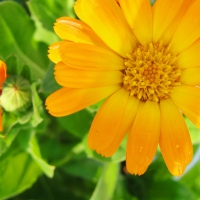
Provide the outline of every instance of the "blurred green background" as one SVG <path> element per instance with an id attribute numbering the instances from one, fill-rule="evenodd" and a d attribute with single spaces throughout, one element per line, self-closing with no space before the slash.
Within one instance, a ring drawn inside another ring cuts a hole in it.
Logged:
<path id="1" fill-rule="evenodd" d="M 91 122 L 102 102 L 67 117 L 55 118 L 49 115 L 45 109 L 44 102 L 47 96 L 59 88 L 54 79 L 53 71 L 54 64 L 50 62 L 47 56 L 48 46 L 59 40 L 53 30 L 53 25 L 56 19 L 62 16 L 76 17 L 73 10 L 74 0 L 18 0 L 12 1 L 0 0 L 0 59 L 6 61 L 9 76 L 4 86 L 4 92 L 1 101 L 4 111 L 4 130 L 0 136 L 0 199 L 19 200 L 33 199 L 56 200 L 150 200 L 200 200 L 200 132 L 187 118 L 186 120 L 192 139 L 194 147 L 194 158 L 182 177 L 172 177 L 166 167 L 158 148 L 156 156 L 145 174 L 141 176 L 128 175 L 125 168 L 125 158 L 126 138 L 118 151 L 110 158 L 104 158 L 89 149 L 87 145 L 87 135 Z M 13 88 L 18 85 L 18 91 L 14 93 Z"/>

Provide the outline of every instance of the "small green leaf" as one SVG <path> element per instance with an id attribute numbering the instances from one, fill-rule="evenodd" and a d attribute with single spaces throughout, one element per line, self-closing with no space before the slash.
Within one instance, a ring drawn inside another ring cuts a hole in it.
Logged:
<path id="1" fill-rule="evenodd" d="M 25 66 L 24 64 L 21 72 L 20 75 L 24 77 L 22 78 L 26 78 L 24 79 L 31 81 L 31 71 L 29 66 L 25 64 Z"/>
<path id="2" fill-rule="evenodd" d="M 7 66 L 7 74 L 12 75 L 18 75 L 20 70 L 19 64 L 18 61 L 18 57 L 15 55 L 13 54 L 9 56 L 5 61 L 5 62 Z"/>
<path id="3" fill-rule="evenodd" d="M 90 200 L 109 200 L 113 199 L 114 192 L 116 185 L 118 177 L 119 169 L 119 164 L 113 163 L 108 163 L 106 164 L 105 164 L 103 169 L 101 177 L 100 176 L 99 180 Z"/>
<path id="4" fill-rule="evenodd" d="M 38 94 L 37 87 L 37 86 L 41 84 L 39 80 L 38 82 L 35 82 L 31 85 L 32 97 L 33 112 L 32 123 L 33 126 L 36 126 L 43 121 L 43 119 L 40 114 L 41 112 L 42 109 L 43 111 L 42 102 Z"/>

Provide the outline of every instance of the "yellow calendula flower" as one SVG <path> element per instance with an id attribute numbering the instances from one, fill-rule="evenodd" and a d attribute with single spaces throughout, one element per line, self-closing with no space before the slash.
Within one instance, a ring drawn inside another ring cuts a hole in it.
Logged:
<path id="1" fill-rule="evenodd" d="M 7 72 L 7 67 L 5 63 L 1 60 L 0 61 L 0 96 L 2 93 L 3 83 L 6 79 L 7 75 L 6 70 Z M 3 111 L 1 105 L 0 106 L 0 131 L 4 130 L 3 129 L 2 120 Z"/>
<path id="2" fill-rule="evenodd" d="M 49 58 L 56 63 L 55 70 L 55 79 L 63 88 L 53 93 L 47 98 L 46 103 L 49 113 L 55 116 L 64 116 L 76 112 L 101 100 L 108 97 L 99 110 L 91 126 L 88 142 L 90 148 L 107 157 L 115 153 L 124 137 L 128 132 L 126 162 L 127 170 L 132 174 L 142 174 L 146 171 L 154 156 L 159 143 L 163 157 L 170 172 L 177 176 L 183 174 L 187 164 L 191 161 L 193 153 L 191 141 L 182 113 L 186 115 L 199 129 L 200 127 L 200 26 L 200 0 L 156 0 L 155 4 L 151 6 L 149 0 L 107 0 L 78 0 L 75 5 L 75 12 L 82 21 L 66 17 L 57 19 L 54 28 L 57 35 L 63 40 L 50 46 Z"/>

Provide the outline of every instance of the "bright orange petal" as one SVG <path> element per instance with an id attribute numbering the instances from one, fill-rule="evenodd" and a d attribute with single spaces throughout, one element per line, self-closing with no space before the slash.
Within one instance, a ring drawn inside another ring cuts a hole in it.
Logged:
<path id="1" fill-rule="evenodd" d="M 108 146 L 112 141 L 115 136 L 118 129 L 121 124 L 126 107 L 128 98 L 129 97 L 129 93 L 122 88 L 122 89 L 116 92 L 107 99 L 101 107 L 94 119 L 94 120 L 91 126 L 88 139 L 88 143 L 90 148 L 97 151 L 99 153 L 101 153 L 101 149 L 102 150 L 108 147 Z"/>
<path id="2" fill-rule="evenodd" d="M 172 92 L 171 93 L 171 97 L 173 101 L 194 124 L 199 128 L 200 128 L 200 88 L 189 86 L 177 86 L 179 87 L 174 87 Z"/>
<path id="3" fill-rule="evenodd" d="M 128 172 L 132 174 L 138 174 L 140 175 L 144 173 L 149 165 L 152 161 L 156 151 L 160 135 L 160 112 L 158 103 L 151 101 L 146 101 L 142 107 L 140 109 L 129 134 L 128 138 L 127 149 L 127 153 L 126 164 Z"/>
<path id="4" fill-rule="evenodd" d="M 73 68 L 68 66 L 64 63 L 63 62 L 59 62 L 55 67 L 55 78 L 58 83 L 59 84 L 66 87 L 79 88 L 99 87 L 117 84 L 117 83 L 121 83 L 123 80 L 123 73 L 120 71 L 111 71 L 91 70 L 82 70 Z"/>
<path id="5" fill-rule="evenodd" d="M 176 1 L 172 0 L 156 0 L 156 1 L 153 6 L 153 42 L 158 42 L 165 31 L 174 19 L 178 12 L 181 7 L 184 0 L 180 0 Z"/>
<path id="6" fill-rule="evenodd" d="M 61 46 L 60 51 L 61 57 L 63 61 L 64 62 L 68 65 L 75 68 L 89 70 L 119 70 L 124 69 L 124 61 L 121 57 L 114 53 L 108 50 L 95 46 L 86 44 L 76 43 L 69 43 L 71 44 L 63 45 Z"/>
<path id="7" fill-rule="evenodd" d="M 184 120 L 179 110 L 170 99 L 165 99 L 167 100 L 161 100 L 160 102 L 161 120 L 161 134 L 159 143 L 161 150 L 163 156 L 169 170 L 174 176 L 180 176 L 184 171 L 187 164 L 191 161 L 193 152 L 192 147 L 191 139 Z"/>
<path id="8" fill-rule="evenodd" d="M 117 150 L 120 145 L 120 144 L 127 133 L 130 129 L 133 123 L 137 113 L 140 101 L 137 98 L 129 96 L 124 114 L 120 125 L 119 126 L 117 131 L 113 139 L 107 148 L 103 150 L 101 150 L 101 154 L 107 157 L 112 156 Z M 130 116 L 130 112 L 131 110 L 131 114 Z"/>
<path id="9" fill-rule="evenodd" d="M 110 95 L 114 92 L 121 88 L 121 86 L 119 85 L 113 85 L 111 86 L 95 88 L 80 89 L 68 88 L 62 88 L 50 95 L 46 100 L 45 105 L 46 103 L 46 108 L 52 116 L 63 116 L 71 114 L 76 112 L 93 104 L 94 104 Z"/>
<path id="10" fill-rule="evenodd" d="M 7 72 L 7 67 L 5 63 L 4 62 L 0 60 L 0 84 L 2 84 L 6 79 L 7 75 L 6 70 Z"/>
<path id="11" fill-rule="evenodd" d="M 150 2 L 149 0 L 120 0 L 120 5 L 125 16 L 129 24 L 136 36 L 140 43 L 144 45 L 149 43 L 152 42 L 152 11 L 151 7 Z"/>
<path id="12" fill-rule="evenodd" d="M 133 49 L 136 45 L 135 41 L 134 36 L 128 24 L 125 19 L 123 14 L 119 6 L 116 1 L 112 0 L 78 0 L 75 6 L 75 10 L 77 15 L 92 28 L 99 37 L 112 49 L 120 55 L 124 57 L 125 57 L 127 53 L 131 53 Z"/>
<path id="13" fill-rule="evenodd" d="M 186 49 L 180 54 L 179 55 L 177 60 L 179 68 L 183 69 L 193 67 L 199 67 L 200 65 L 200 50 L 199 52 L 200 46 L 200 39 L 197 40 L 197 41 L 188 48 Z"/>
<path id="14" fill-rule="evenodd" d="M 66 41 L 63 41 L 54 43 L 53 44 L 49 46 L 48 54 L 49 52 L 48 56 L 51 61 L 55 63 L 57 63 L 61 61 L 61 59 L 59 51 L 59 47 L 63 44 L 67 43 Z"/>
<path id="15" fill-rule="evenodd" d="M 200 17 L 199 13 L 200 7 L 200 3 L 199 1 L 195 1 L 187 11 L 174 34 L 170 43 L 171 51 L 172 49 L 173 53 L 178 54 L 195 42 L 200 36 L 200 25 L 199 27 L 200 21 Z"/>
<path id="16" fill-rule="evenodd" d="M 181 73 L 180 82 L 187 85 L 200 86 L 200 67 L 195 67 L 197 68 L 189 68 L 184 70 L 183 69 Z"/>
<path id="17" fill-rule="evenodd" d="M 107 48 L 107 47 L 94 32 L 89 26 L 79 20 L 67 17 L 63 17 L 58 19 L 57 19 L 55 24 L 54 29 L 57 35 L 61 38 L 65 40 L 69 40 L 70 41 L 83 43 L 95 45 Z"/>
<path id="18" fill-rule="evenodd" d="M 177 13 L 173 20 L 172 20 L 170 24 L 167 28 L 163 33 L 162 37 L 161 38 L 163 41 L 165 45 L 167 45 L 174 34 L 183 17 L 187 11 L 192 5 L 196 0 L 184 0 L 181 7 L 180 8 Z M 179 3 L 179 1 L 174 1 L 174 3 Z M 167 0 L 164 2 L 169 2 Z M 177 9 L 176 7 L 173 9 Z M 166 20 L 164 20 L 163 23 L 165 23 L 164 21 Z M 163 2 L 162 0 L 161 1 Z M 168 17 L 168 14 L 167 15 Z"/>

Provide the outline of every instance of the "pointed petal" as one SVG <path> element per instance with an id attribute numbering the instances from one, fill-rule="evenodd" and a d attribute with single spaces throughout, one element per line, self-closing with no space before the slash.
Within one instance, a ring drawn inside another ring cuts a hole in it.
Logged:
<path id="1" fill-rule="evenodd" d="M 114 85 L 110 86 L 97 88 L 82 89 L 66 88 L 62 88 L 58 90 L 49 96 L 46 100 L 45 104 L 47 109 L 51 115 L 56 116 L 63 116 L 71 114 L 76 112 L 93 104 L 105 98 L 113 93 L 122 87 L 119 85 Z"/>
<path id="2" fill-rule="evenodd" d="M 55 24 L 54 29 L 57 35 L 62 39 L 71 41 L 76 42 L 84 43 L 94 45 L 100 46 L 106 48 L 108 47 L 103 43 L 103 42 L 94 32 L 89 26 L 79 20 L 67 17 L 63 17 L 58 19 L 57 19 Z"/>
<path id="3" fill-rule="evenodd" d="M 49 52 L 48 56 L 51 61 L 55 63 L 57 63 L 61 61 L 60 52 L 59 54 L 59 49 L 61 45 L 67 43 L 67 41 L 63 41 L 54 43 L 53 44 L 49 46 L 48 54 Z"/>
<path id="4" fill-rule="evenodd" d="M 124 69 L 124 59 L 123 59 L 116 54 L 108 50 L 95 46 L 86 44 L 76 43 L 69 43 L 71 44 L 63 45 L 61 46 L 60 51 L 61 57 L 64 63 L 65 61 L 66 65 L 68 65 L 75 68 L 89 70 L 119 70 Z"/>
<path id="5" fill-rule="evenodd" d="M 117 83 L 121 83 L 123 80 L 123 74 L 120 70 L 115 71 L 87 70 L 82 70 L 73 68 L 68 66 L 64 63 L 63 62 L 59 62 L 55 67 L 55 78 L 58 83 L 59 84 L 66 87 L 77 88 L 88 88 L 99 87 L 117 84 Z"/>
<path id="6" fill-rule="evenodd" d="M 200 3 L 199 1 L 195 1 L 187 11 L 184 16 L 182 20 L 176 30 L 175 33 L 172 38 L 171 43 L 170 41 L 171 46 L 170 46 L 173 53 L 178 54 L 195 42 L 200 36 L 200 25 L 199 27 L 200 21 L 200 17 L 199 13 L 200 7 Z"/>
<path id="7" fill-rule="evenodd" d="M 161 120 L 161 134 L 159 143 L 161 150 L 163 156 L 169 170 L 172 174 L 176 176 L 180 176 L 184 171 L 187 164 L 191 161 L 193 152 L 192 147 L 191 139 L 184 120 L 179 110 L 170 99 L 165 99 L 167 100 L 161 100 L 160 102 Z"/>
<path id="8" fill-rule="evenodd" d="M 120 5 L 125 16 L 131 28 L 134 32 L 137 38 L 140 42 L 140 43 L 144 45 L 149 43 L 152 42 L 152 11 L 151 7 L 150 2 L 149 0 L 120 0 Z"/>
<path id="9" fill-rule="evenodd" d="M 126 162 L 127 170 L 132 174 L 139 174 L 139 175 L 143 174 L 149 165 L 152 161 L 156 151 L 160 135 L 160 112 L 159 108 L 158 103 L 151 101 L 146 101 L 138 113 L 135 120 L 128 137 L 127 150 L 127 164 Z"/>
<path id="10" fill-rule="evenodd" d="M 183 69 L 181 73 L 180 82 L 187 85 L 200 86 L 200 67 L 195 67 L 197 68 L 189 68 L 184 70 Z"/>
<path id="11" fill-rule="evenodd" d="M 197 41 L 188 48 L 186 49 L 178 55 L 178 59 L 177 60 L 179 68 L 183 69 L 192 67 L 196 67 L 200 66 L 200 50 L 199 52 L 200 46 L 200 39 L 197 40 Z"/>
<path id="12" fill-rule="evenodd" d="M 116 132 L 113 132 L 113 138 L 114 139 L 110 140 L 110 144 L 105 148 L 106 149 L 100 150 L 101 155 L 108 157 L 113 155 L 117 150 L 119 148 L 120 144 L 127 133 L 130 129 L 136 116 L 138 109 L 140 101 L 137 98 L 129 96 L 127 102 L 125 110 L 121 120 L 117 129 L 116 128 Z"/>
<path id="13" fill-rule="evenodd" d="M 170 24 L 165 31 L 164 30 L 162 37 L 161 35 L 161 40 L 163 41 L 165 45 L 168 45 L 170 40 L 174 34 L 183 17 L 187 11 L 188 10 L 189 10 L 192 5 L 196 0 L 184 0 L 182 4 L 182 5 L 178 11 L 176 15 L 173 19 Z M 179 3 L 179 1 L 174 1 L 174 3 Z M 175 9 L 177 9 L 176 6 Z M 167 0 L 166 1 L 167 3 Z M 170 18 L 170 15 L 169 16 Z"/>
<path id="14" fill-rule="evenodd" d="M 122 89 L 116 92 L 107 99 L 101 107 L 94 119 L 89 132 L 88 143 L 89 147 L 94 150 L 95 150 L 99 153 L 101 153 L 101 149 L 102 150 L 108 147 L 108 146 L 112 141 L 115 136 L 118 129 L 121 124 L 126 107 L 128 98 L 129 97 L 129 93 L 122 88 Z"/>
<path id="15" fill-rule="evenodd" d="M 131 53 L 133 49 L 136 45 L 135 41 L 134 36 L 128 24 L 125 19 L 123 14 L 119 6 L 116 1 L 112 0 L 78 0 L 75 6 L 75 10 L 77 15 L 87 24 L 92 28 L 95 32 L 109 47 L 120 55 L 124 57 L 125 57 L 127 53 Z"/>
<path id="16" fill-rule="evenodd" d="M 177 86 L 179 87 L 174 87 L 172 92 L 171 93 L 171 98 L 173 101 L 194 124 L 200 129 L 200 102 L 199 104 L 200 96 L 200 88 L 189 86 Z"/>
<path id="17" fill-rule="evenodd" d="M 181 7 L 184 0 L 180 0 L 176 1 L 172 0 L 158 0 L 154 3 L 153 8 L 153 42 L 155 42 L 155 43 L 159 41 L 164 32 L 168 27 L 174 19 L 178 12 Z"/>

